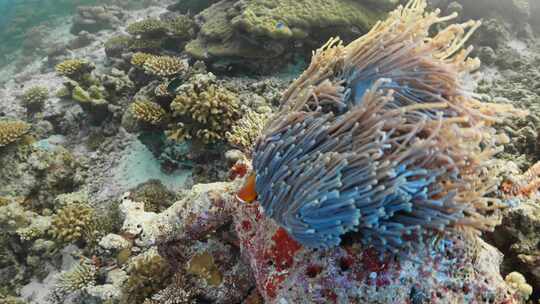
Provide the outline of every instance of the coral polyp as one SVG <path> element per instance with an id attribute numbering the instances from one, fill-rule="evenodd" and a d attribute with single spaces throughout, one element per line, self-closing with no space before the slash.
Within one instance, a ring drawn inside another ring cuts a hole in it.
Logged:
<path id="1" fill-rule="evenodd" d="M 346 46 L 335 38 L 315 52 L 310 66 L 284 94 L 281 110 L 271 121 L 254 150 L 253 168 L 256 175 L 256 192 L 266 215 L 272 218 L 298 241 L 307 247 L 331 247 L 340 244 L 344 234 L 351 232 L 364 243 L 383 250 L 397 251 L 412 246 L 430 232 L 480 231 L 493 229 L 498 222 L 497 215 L 487 216 L 502 204 L 489 195 L 498 182 L 490 173 L 490 158 L 501 149 L 499 145 L 506 139 L 489 126 L 508 114 L 517 113 L 508 107 L 481 103 L 466 90 L 465 79 L 480 65 L 477 60 L 467 58 L 472 48 L 462 49 L 463 45 L 478 26 L 478 21 L 451 25 L 430 37 L 430 28 L 456 16 L 440 17 L 439 12 L 425 13 L 426 1 L 413 1 L 393 12 L 386 21 L 377 23 L 369 33 Z"/>

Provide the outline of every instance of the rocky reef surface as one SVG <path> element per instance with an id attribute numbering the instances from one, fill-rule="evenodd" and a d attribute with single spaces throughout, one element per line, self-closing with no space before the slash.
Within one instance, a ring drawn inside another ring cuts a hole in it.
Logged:
<path id="1" fill-rule="evenodd" d="M 0 303 L 144 303 L 506 303 L 536 303 L 540 298 L 540 209 L 538 191 L 540 184 L 540 65 L 540 25 L 535 17 L 540 11 L 537 1 L 429 1 L 428 11 L 439 7 L 443 16 L 458 12 L 457 22 L 482 18 L 482 24 L 467 43 L 475 46 L 471 54 L 483 62 L 469 82 L 477 100 L 527 110 L 528 114 L 497 122 L 492 126 L 509 140 L 489 163 L 499 182 L 489 196 L 502 200 L 506 207 L 496 212 L 502 224 L 480 236 L 435 233 L 404 256 L 381 252 L 346 236 L 341 245 L 330 249 L 314 249 L 302 245 L 259 204 L 241 202 L 236 194 L 250 178 L 255 142 L 279 110 L 291 84 L 309 64 L 312 53 L 332 37 L 339 36 L 346 45 L 366 33 L 398 5 L 398 1 L 349 1 L 188 0 L 149 2 L 141 10 L 121 1 L 95 6 L 82 6 L 61 25 L 33 29 L 27 41 L 42 51 L 22 53 L 0 72 Z M 321 85 L 305 97 L 324 102 L 343 92 L 326 91 L 328 86 Z M 456 20 L 439 23 L 438 31 Z"/>

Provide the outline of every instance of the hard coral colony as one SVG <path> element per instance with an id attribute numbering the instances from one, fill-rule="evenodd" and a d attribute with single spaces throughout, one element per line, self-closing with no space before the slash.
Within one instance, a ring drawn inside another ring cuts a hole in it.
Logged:
<path id="1" fill-rule="evenodd" d="M 346 46 L 334 38 L 314 53 L 311 64 L 283 95 L 281 110 L 271 121 L 254 149 L 253 170 L 256 177 L 255 191 L 265 214 L 281 225 L 295 240 L 308 247 L 322 248 L 340 245 L 344 234 L 351 233 L 366 245 L 393 252 L 412 247 L 431 232 L 476 233 L 494 228 L 498 221 L 495 211 L 503 204 L 489 195 L 496 187 L 497 181 L 490 172 L 490 158 L 501 149 L 499 145 L 507 139 L 490 127 L 502 118 L 516 112 L 511 107 L 483 103 L 474 99 L 467 89 L 466 79 L 479 65 L 478 60 L 467 58 L 472 48 L 463 49 L 463 44 L 481 24 L 473 21 L 450 25 L 430 37 L 430 27 L 452 19 L 457 16 L 440 17 L 439 12 L 425 13 L 426 1 L 415 0 L 391 13 L 386 21 L 377 23 L 369 33 Z"/>

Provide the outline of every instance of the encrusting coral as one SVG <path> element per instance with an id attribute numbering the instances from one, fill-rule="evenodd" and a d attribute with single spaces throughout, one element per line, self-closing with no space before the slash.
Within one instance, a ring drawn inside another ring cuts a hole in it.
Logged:
<path id="1" fill-rule="evenodd" d="M 69 243 L 81 240 L 88 242 L 95 240 L 96 220 L 95 210 L 86 204 L 84 203 L 73 203 L 61 208 L 54 216 L 51 224 L 50 233 L 53 238 L 60 242 Z"/>
<path id="2" fill-rule="evenodd" d="M 139 100 L 134 102 L 130 106 L 130 110 L 133 114 L 136 119 L 145 123 L 152 125 L 156 125 L 160 124 L 165 119 L 166 113 L 164 109 L 158 104 L 154 102 L 147 100 Z"/>
<path id="3" fill-rule="evenodd" d="M 22 104 L 29 112 L 33 112 L 38 111 L 42 109 L 46 100 L 47 100 L 49 96 L 49 92 L 47 88 L 42 86 L 34 86 L 24 92 L 22 96 Z"/>
<path id="4" fill-rule="evenodd" d="M 23 121 L 15 120 L 0 120 L 0 147 L 6 146 L 19 140 L 23 136 L 29 132 L 31 126 Z"/>
<path id="5" fill-rule="evenodd" d="M 365 244 L 382 250 L 396 251 L 413 247 L 432 233 L 478 233 L 485 230 L 492 230 L 499 222 L 496 210 L 504 205 L 501 201 L 490 196 L 500 181 L 490 173 L 490 160 L 507 138 L 497 133 L 491 126 L 505 117 L 520 113 L 508 105 L 482 103 L 472 98 L 466 87 L 467 75 L 479 67 L 479 60 L 467 58 L 472 48 L 461 48 L 480 23 L 474 21 L 446 26 L 431 38 L 429 29 L 434 25 L 450 20 L 457 16 L 439 17 L 439 11 L 424 13 L 427 3 L 422 0 L 414 0 L 390 13 L 388 20 L 377 23 L 369 33 L 346 46 L 334 38 L 314 53 L 311 64 L 283 95 L 281 109 L 271 120 L 254 150 L 253 165 L 254 174 L 249 179 L 248 187 L 255 187 L 243 196 L 253 201 L 253 191 L 267 215 L 284 228 L 296 241 L 308 247 L 332 247 L 341 243 L 343 234 L 350 233 Z"/>
<path id="6" fill-rule="evenodd" d="M 192 77 L 189 83 L 181 86 L 177 91 L 177 95 L 170 105 L 174 116 L 178 116 L 185 119 L 177 129 L 168 130 L 169 137 L 176 140 L 189 139 L 199 140 L 205 143 L 213 143 L 224 140 L 226 133 L 240 116 L 239 107 L 236 94 L 214 83 L 212 73 L 209 78 L 202 74 L 197 74 Z"/>

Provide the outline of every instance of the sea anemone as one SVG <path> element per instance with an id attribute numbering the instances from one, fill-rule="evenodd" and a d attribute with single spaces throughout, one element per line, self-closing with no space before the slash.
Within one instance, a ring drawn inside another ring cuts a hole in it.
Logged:
<path id="1" fill-rule="evenodd" d="M 265 214 L 282 226 L 295 240 L 308 247 L 325 248 L 339 245 L 344 234 L 349 233 L 367 245 L 394 252 L 412 247 L 426 235 L 439 232 L 474 233 L 495 228 L 499 221 L 496 210 L 503 204 L 489 195 L 499 182 L 490 172 L 490 158 L 499 151 L 506 138 L 498 133 L 490 126 L 508 115 L 518 113 L 510 106 L 486 104 L 474 99 L 465 85 L 470 72 L 480 67 L 478 60 L 467 58 L 473 48 L 461 48 L 480 23 L 475 21 L 450 25 L 431 37 L 431 26 L 450 20 L 457 16 L 439 17 L 439 11 L 425 13 L 425 0 L 414 0 L 390 13 L 386 21 L 377 23 L 369 33 L 346 46 L 335 38 L 314 53 L 311 64 L 284 94 L 280 111 L 270 121 L 254 149 L 252 185 Z"/>

